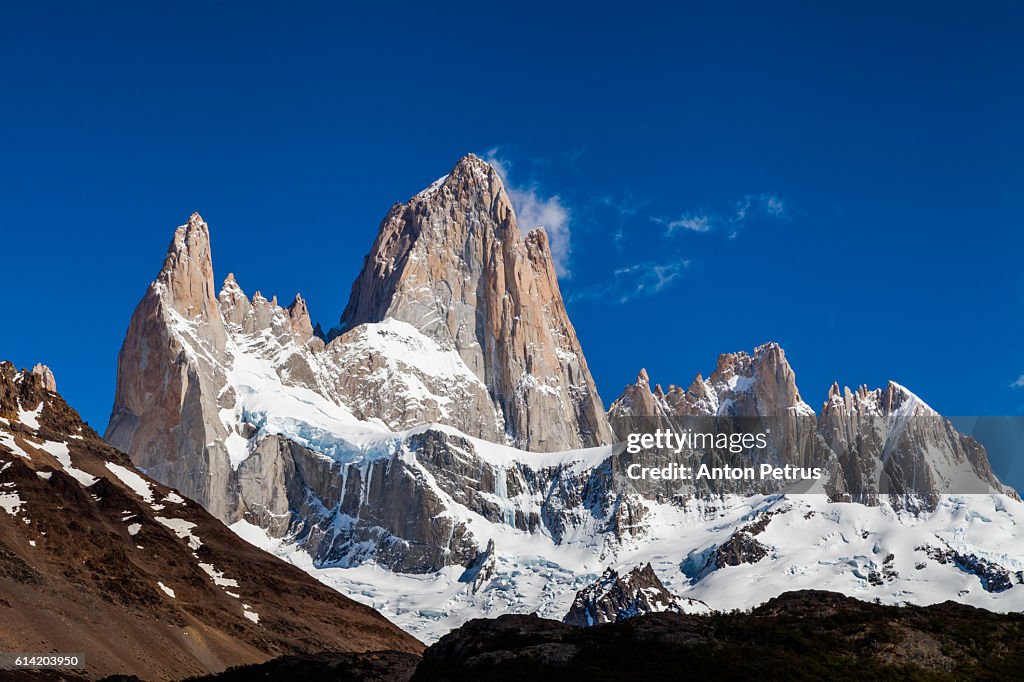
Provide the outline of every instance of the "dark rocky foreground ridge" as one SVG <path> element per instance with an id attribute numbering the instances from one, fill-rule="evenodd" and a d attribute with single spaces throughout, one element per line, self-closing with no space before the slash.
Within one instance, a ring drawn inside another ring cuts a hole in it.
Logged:
<path id="1" fill-rule="evenodd" d="M 563 680 L 581 681 L 712 679 L 861 680 L 917 680 L 1018 679 L 1024 666 L 1024 615 L 994 613 L 951 602 L 925 607 L 876 605 L 822 590 L 785 593 L 748 613 L 697 615 L 655 613 L 584 629 L 526 614 L 470 621 L 427 649 L 417 666 L 415 657 L 392 654 L 331 655 L 286 658 L 203 678 L 204 682 L 286 679 L 293 682 L 313 681 L 386 680 L 397 682 Z"/>
<path id="2" fill-rule="evenodd" d="M 249 545 L 194 502 L 140 474 L 125 454 L 106 444 L 53 389 L 53 379 L 44 372 L 16 372 L 13 364 L 0 362 L 0 652 L 82 653 L 88 666 L 82 673 L 88 680 L 112 674 L 134 674 L 145 680 L 172 680 L 293 654 L 313 654 L 325 649 L 352 652 L 391 649 L 418 655 L 423 645 L 371 609 L 333 591 L 299 569 Z M 0 680 L 14 675 L 0 670 Z"/>

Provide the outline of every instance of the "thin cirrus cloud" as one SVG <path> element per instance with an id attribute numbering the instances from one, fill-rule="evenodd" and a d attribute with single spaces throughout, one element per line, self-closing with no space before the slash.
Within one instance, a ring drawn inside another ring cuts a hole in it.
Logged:
<path id="1" fill-rule="evenodd" d="M 1018 379 L 1011 384 L 1011 387 L 1016 388 L 1024 388 L 1024 373 Z"/>
<path id="2" fill-rule="evenodd" d="M 683 229 L 695 232 L 708 232 L 711 228 L 711 217 L 704 215 L 685 215 L 679 219 L 667 222 L 666 227 L 669 234 L 678 229 Z"/>
<path id="3" fill-rule="evenodd" d="M 730 239 L 736 238 L 740 229 L 753 217 L 764 217 L 774 219 L 783 219 L 788 217 L 787 206 L 782 198 L 772 193 L 747 194 L 734 202 L 731 210 L 715 213 L 685 213 L 677 219 L 670 219 L 654 216 L 650 217 L 652 221 L 665 226 L 666 237 L 682 231 L 701 233 L 716 231 L 727 231 Z"/>
<path id="4" fill-rule="evenodd" d="M 636 297 L 656 294 L 671 286 L 689 265 L 689 260 L 681 260 L 676 262 L 664 263 L 641 263 L 618 269 L 614 273 L 615 279 L 619 281 L 618 301 L 622 304 Z"/>
<path id="5" fill-rule="evenodd" d="M 485 159 L 498 173 L 502 179 L 516 214 L 518 224 L 524 234 L 537 227 L 543 227 L 548 237 L 552 259 L 557 275 L 561 278 L 569 278 L 571 274 L 570 266 L 571 246 L 571 212 L 558 195 L 547 195 L 541 192 L 537 185 L 519 186 L 510 181 L 509 170 L 511 163 L 497 155 L 498 149 L 494 148 L 486 152 Z"/>
<path id="6" fill-rule="evenodd" d="M 729 238 L 734 239 L 747 222 L 756 217 L 775 219 L 788 218 L 786 202 L 777 195 L 770 193 L 745 194 L 733 203 L 727 211 L 715 213 L 705 212 L 690 212 L 673 219 L 650 216 L 651 221 L 664 226 L 664 248 L 673 251 L 674 235 L 687 232 L 694 233 L 727 232 Z M 689 259 L 680 258 L 672 261 L 648 261 L 634 264 L 616 269 L 609 283 L 584 292 L 579 296 L 623 304 L 637 298 L 655 295 L 675 285 L 691 264 Z M 612 237 L 616 243 L 621 239 L 621 230 Z"/>
<path id="7" fill-rule="evenodd" d="M 676 261 L 664 262 L 645 261 L 616 269 L 607 283 L 578 292 L 570 296 L 570 300 L 589 299 L 608 303 L 623 304 L 635 299 L 654 295 L 674 285 L 678 279 L 690 265 L 689 260 L 681 259 Z"/>

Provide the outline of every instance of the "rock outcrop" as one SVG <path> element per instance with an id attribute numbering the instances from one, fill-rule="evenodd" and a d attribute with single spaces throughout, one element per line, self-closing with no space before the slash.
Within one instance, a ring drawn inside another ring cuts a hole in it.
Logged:
<path id="1" fill-rule="evenodd" d="M 56 381 L 53 373 L 49 367 L 41 363 L 37 363 L 32 369 L 32 373 L 41 379 L 44 389 L 51 392 L 56 392 L 57 390 Z"/>
<path id="2" fill-rule="evenodd" d="M 571 608 L 563 619 L 566 624 L 587 627 L 603 623 L 615 622 L 645 614 L 668 612 L 681 613 L 710 611 L 706 605 L 698 601 L 680 599 L 667 590 L 649 563 L 620 576 L 613 568 L 608 568 L 597 581 L 578 592 Z"/>

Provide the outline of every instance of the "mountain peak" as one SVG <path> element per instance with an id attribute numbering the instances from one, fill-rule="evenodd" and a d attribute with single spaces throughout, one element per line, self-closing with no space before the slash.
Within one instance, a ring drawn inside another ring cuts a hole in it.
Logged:
<path id="1" fill-rule="evenodd" d="M 214 282 L 209 229 L 207 224 L 198 213 L 193 213 L 184 224 L 177 228 L 168 247 L 163 265 L 155 283 L 163 299 L 187 318 L 207 316 L 216 311 L 216 294 Z"/>
<path id="2" fill-rule="evenodd" d="M 473 153 L 467 153 L 458 160 L 452 171 L 452 174 L 468 171 L 482 173 L 487 173 L 496 172 L 495 168 L 488 162 Z"/>
<path id="3" fill-rule="evenodd" d="M 496 169 L 490 164 L 474 154 L 470 153 L 460 158 L 450 172 L 434 181 L 415 195 L 409 203 L 417 201 L 432 200 L 442 188 L 447 187 L 456 192 L 460 191 L 464 192 L 468 189 L 485 192 L 496 197 L 505 193 L 503 183 Z M 403 204 L 397 204 L 396 207 L 403 207 Z"/>
<path id="4" fill-rule="evenodd" d="M 390 318 L 409 324 L 442 349 L 455 349 L 468 370 L 479 380 L 467 402 L 472 404 L 469 419 L 459 419 L 457 425 L 472 435 L 537 450 L 555 451 L 610 442 L 612 435 L 561 296 L 545 232 L 536 231 L 523 240 L 511 202 L 496 169 L 476 155 L 468 154 L 458 161 L 450 173 L 404 204 L 395 204 L 383 220 L 376 240 L 353 287 L 339 327 L 346 332 L 366 323 L 378 323 Z"/>

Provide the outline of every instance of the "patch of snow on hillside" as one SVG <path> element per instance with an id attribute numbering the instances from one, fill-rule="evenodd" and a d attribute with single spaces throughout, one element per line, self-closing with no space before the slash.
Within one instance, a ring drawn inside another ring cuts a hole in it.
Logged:
<path id="1" fill-rule="evenodd" d="M 20 510 L 21 506 L 23 502 L 16 491 L 9 491 L 0 493 L 0 508 L 12 516 L 16 516 Z"/>
<path id="2" fill-rule="evenodd" d="M 31 456 L 26 452 L 16 443 L 13 435 L 3 431 L 0 431 L 0 443 L 10 449 L 13 453 L 15 455 L 22 458 L 32 460 Z"/>
<path id="3" fill-rule="evenodd" d="M 38 419 L 43 408 L 43 403 L 41 403 L 34 411 L 19 411 L 18 420 L 23 424 L 34 430 L 38 430 L 40 425 Z"/>
<path id="4" fill-rule="evenodd" d="M 198 550 L 202 544 L 199 538 L 192 533 L 192 529 L 196 527 L 196 524 L 182 519 L 161 517 L 156 515 L 155 520 L 174 532 L 176 536 L 183 539 L 187 539 L 189 546 L 192 550 Z"/>
<path id="5" fill-rule="evenodd" d="M 65 472 L 74 478 L 83 486 L 88 487 L 96 483 L 98 479 L 88 473 L 74 467 L 71 458 L 67 443 L 62 443 L 47 441 L 39 447 L 55 457 L 62 466 Z"/>
<path id="6" fill-rule="evenodd" d="M 215 568 L 212 564 L 206 563 L 198 563 L 199 567 L 211 577 L 215 585 L 222 587 L 238 587 L 238 582 L 233 579 L 225 578 L 224 573 Z"/>
<path id="7" fill-rule="evenodd" d="M 151 487 L 149 483 L 137 473 L 123 466 L 108 461 L 104 466 L 109 470 L 123 483 L 148 504 L 153 504 L 153 495 Z"/>

